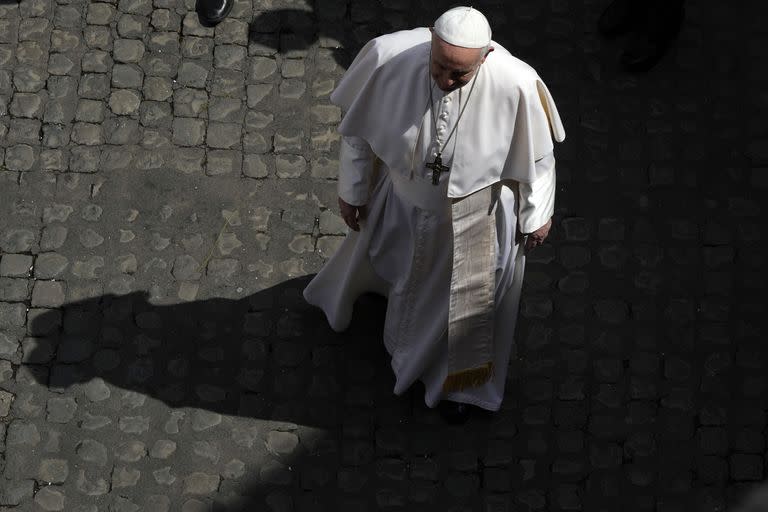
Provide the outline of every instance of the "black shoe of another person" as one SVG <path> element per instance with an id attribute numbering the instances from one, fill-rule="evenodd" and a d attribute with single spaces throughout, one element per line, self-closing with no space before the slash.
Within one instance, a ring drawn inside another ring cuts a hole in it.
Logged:
<path id="1" fill-rule="evenodd" d="M 646 24 L 628 39 L 625 48 L 620 57 L 620 63 L 627 71 L 642 72 L 650 70 L 663 56 L 679 34 L 684 16 L 684 9 L 681 5 L 663 11 L 654 13 L 650 15 Z"/>
<path id="2" fill-rule="evenodd" d="M 607 37 L 613 37 L 628 32 L 642 20 L 643 16 L 643 3 L 648 0 L 613 0 L 606 8 L 598 19 L 598 29 L 600 33 Z"/>
<path id="3" fill-rule="evenodd" d="M 438 410 L 443 419 L 450 425 L 460 425 L 466 423 L 470 416 L 471 412 L 471 406 L 468 404 L 444 400 L 438 404 Z"/>
<path id="4" fill-rule="evenodd" d="M 197 0 L 196 9 L 202 26 L 212 27 L 222 21 L 230 12 L 234 4 L 234 0 Z"/>

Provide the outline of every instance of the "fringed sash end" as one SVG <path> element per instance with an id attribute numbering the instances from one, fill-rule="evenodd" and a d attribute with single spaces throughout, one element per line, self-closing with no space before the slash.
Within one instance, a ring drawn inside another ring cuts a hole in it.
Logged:
<path id="1" fill-rule="evenodd" d="M 489 381 L 493 375 L 493 363 L 489 362 L 479 367 L 464 370 L 447 376 L 443 385 L 443 392 L 454 392 L 461 391 L 470 387 L 477 387 L 482 385 Z"/>

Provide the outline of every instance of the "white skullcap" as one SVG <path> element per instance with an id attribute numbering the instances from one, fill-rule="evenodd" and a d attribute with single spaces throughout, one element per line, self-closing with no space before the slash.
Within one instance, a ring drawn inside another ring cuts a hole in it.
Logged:
<path id="1" fill-rule="evenodd" d="M 471 7 L 462 6 L 453 8 L 445 12 L 435 21 L 434 32 L 439 38 L 451 45 L 468 48 L 483 48 L 491 44 L 491 28 L 485 16 L 477 10 Z"/>

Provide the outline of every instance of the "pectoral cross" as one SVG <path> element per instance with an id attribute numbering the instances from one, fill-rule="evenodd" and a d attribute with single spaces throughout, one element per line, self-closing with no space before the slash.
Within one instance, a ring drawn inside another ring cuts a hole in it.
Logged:
<path id="1" fill-rule="evenodd" d="M 446 166 L 442 164 L 441 154 L 439 152 L 435 157 L 434 162 L 426 164 L 426 167 L 432 170 L 432 185 L 438 185 L 439 181 L 439 177 L 441 173 L 450 171 L 450 167 Z"/>

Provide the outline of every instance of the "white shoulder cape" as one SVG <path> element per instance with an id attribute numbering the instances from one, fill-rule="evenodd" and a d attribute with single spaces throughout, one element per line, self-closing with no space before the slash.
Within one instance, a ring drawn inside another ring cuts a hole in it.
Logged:
<path id="1" fill-rule="evenodd" d="M 478 72 L 477 84 L 459 126 L 447 194 L 451 198 L 463 197 L 499 181 L 508 180 L 530 183 L 537 179 L 535 162 L 553 151 L 553 139 L 559 142 L 565 139 L 564 129 L 552 97 L 543 82 L 531 67 L 494 42 L 494 49 Z M 429 96 L 428 64 L 431 33 L 426 27 L 381 36 L 370 41 L 359 53 L 331 96 L 331 101 L 346 112 L 338 130 L 342 135 L 360 137 L 367 141 L 376 155 L 393 171 L 410 174 L 412 155 Z"/>

